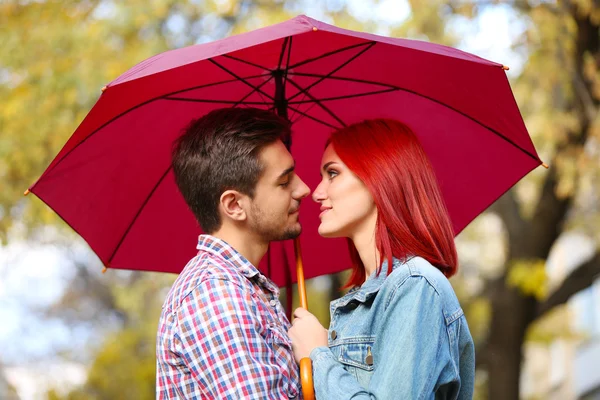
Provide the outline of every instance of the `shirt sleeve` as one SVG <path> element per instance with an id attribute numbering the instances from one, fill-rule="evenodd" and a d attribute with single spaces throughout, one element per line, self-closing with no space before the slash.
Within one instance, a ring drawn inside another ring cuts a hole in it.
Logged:
<path id="1" fill-rule="evenodd" d="M 187 386 L 192 393 L 202 392 L 207 398 L 224 399 L 258 398 L 265 399 L 288 399 L 286 383 L 282 369 L 286 367 L 276 363 L 273 350 L 266 340 L 255 300 L 249 291 L 228 280 L 216 279 L 207 279 L 186 297 L 178 311 L 177 352 L 180 353 L 192 379 L 181 387 Z"/>
<path id="2" fill-rule="evenodd" d="M 433 287 L 422 277 L 411 278 L 402 283 L 391 297 L 385 312 L 378 318 L 385 318 L 386 322 L 380 331 L 376 332 L 377 348 L 373 348 L 375 368 L 367 389 L 362 387 L 350 372 L 346 371 L 327 347 L 320 347 L 313 350 L 310 355 L 313 365 L 314 385 L 317 399 L 341 400 L 350 398 L 354 400 L 414 399 L 431 398 L 439 375 L 449 359 L 446 328 L 440 299 Z"/>

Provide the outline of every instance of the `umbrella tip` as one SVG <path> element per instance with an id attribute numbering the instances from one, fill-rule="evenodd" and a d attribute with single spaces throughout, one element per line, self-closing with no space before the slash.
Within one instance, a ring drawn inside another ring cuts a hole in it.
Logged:
<path id="1" fill-rule="evenodd" d="M 103 86 L 101 90 L 103 93 L 107 88 L 107 86 Z"/>
<path id="2" fill-rule="evenodd" d="M 316 32 L 318 29 L 317 27 L 313 26 L 312 30 Z"/>
<path id="3" fill-rule="evenodd" d="M 107 268 L 105 265 L 102 270 L 103 275 L 105 272 L 106 274 Z"/>
<path id="4" fill-rule="evenodd" d="M 23 195 L 26 196 L 30 193 L 30 190 L 29 189 L 25 190 L 25 191 Z"/>
<path id="5" fill-rule="evenodd" d="M 542 161 L 542 165 L 545 169 L 549 169 L 549 165 L 543 162 Z"/>
<path id="6" fill-rule="evenodd" d="M 502 69 L 506 71 L 510 69 L 508 66 L 504 65 L 503 64 Z"/>

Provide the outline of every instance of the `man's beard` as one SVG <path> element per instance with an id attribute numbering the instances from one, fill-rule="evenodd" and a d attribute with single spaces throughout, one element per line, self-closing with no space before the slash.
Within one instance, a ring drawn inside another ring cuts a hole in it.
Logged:
<path id="1" fill-rule="evenodd" d="M 282 228 L 281 226 L 272 221 L 273 217 L 267 218 L 265 213 L 258 207 L 252 204 L 251 208 L 252 216 L 250 228 L 255 232 L 264 240 L 269 242 L 274 241 L 279 241 L 291 239 L 294 239 L 300 235 L 301 231 L 301 226 L 294 224 L 294 226 L 286 226 Z"/>

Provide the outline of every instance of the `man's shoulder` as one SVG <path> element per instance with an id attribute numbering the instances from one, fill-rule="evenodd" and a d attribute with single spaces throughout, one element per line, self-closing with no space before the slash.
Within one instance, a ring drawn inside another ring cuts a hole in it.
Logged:
<path id="1" fill-rule="evenodd" d="M 211 279 L 231 280 L 236 281 L 244 277 L 238 269 L 235 264 L 225 259 L 206 252 L 201 252 L 186 265 L 181 275 L 187 275 L 189 280 L 193 282 L 201 283 L 206 280 Z"/>
<path id="2" fill-rule="evenodd" d="M 226 282 L 236 286 L 243 287 L 248 284 L 248 281 L 234 265 L 226 260 L 208 253 L 200 252 L 197 256 L 190 260 L 178 277 L 171 288 L 165 302 L 165 307 L 173 310 L 179 307 L 186 297 L 196 289 L 201 286 L 209 283 L 214 280 Z"/>

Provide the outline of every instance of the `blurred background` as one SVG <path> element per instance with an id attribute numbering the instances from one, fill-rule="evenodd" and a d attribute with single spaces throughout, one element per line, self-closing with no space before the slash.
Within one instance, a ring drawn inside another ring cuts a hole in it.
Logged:
<path id="1" fill-rule="evenodd" d="M 508 73 L 515 96 L 541 158 L 551 169 L 537 168 L 456 238 L 461 262 L 459 274 L 451 280 L 463 306 L 477 346 L 476 399 L 600 399 L 600 138 L 600 2 L 593 0 L 455 0 L 130 0 L 126 2 L 106 0 L 0 0 L 0 399 L 154 399 L 155 380 L 155 337 L 160 308 L 175 275 L 110 270 L 102 275 L 102 265 L 84 242 L 34 196 L 22 197 L 23 192 L 41 174 L 95 102 L 103 86 L 140 61 L 164 50 L 205 42 L 279 22 L 302 13 L 344 28 L 451 45 L 511 67 Z M 339 288 L 348 276 L 344 273 L 308 281 L 309 307 L 326 327 L 329 321 L 328 301 L 341 295 Z"/>

